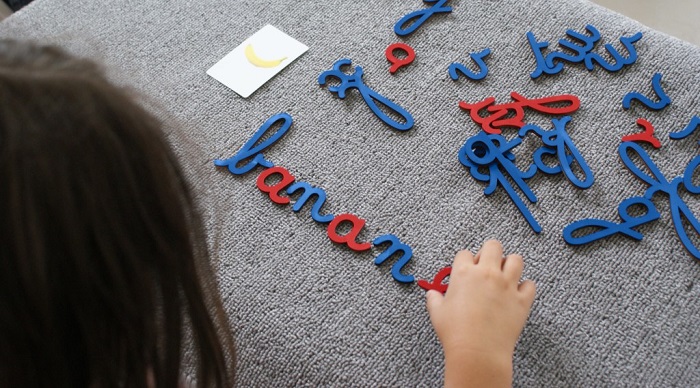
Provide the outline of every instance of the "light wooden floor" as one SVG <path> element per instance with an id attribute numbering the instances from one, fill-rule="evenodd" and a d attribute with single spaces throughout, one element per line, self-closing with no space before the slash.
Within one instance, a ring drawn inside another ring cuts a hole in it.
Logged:
<path id="1" fill-rule="evenodd" d="M 700 46 L 700 29 L 696 28 L 697 19 L 700 15 L 700 0 L 590 0 L 598 4 L 637 20 L 650 27 L 669 34 L 694 44 Z M 8 6 L 0 0 L 0 21 L 12 13 Z M 58 0 L 42 0 L 46 1 L 60 1 Z"/>

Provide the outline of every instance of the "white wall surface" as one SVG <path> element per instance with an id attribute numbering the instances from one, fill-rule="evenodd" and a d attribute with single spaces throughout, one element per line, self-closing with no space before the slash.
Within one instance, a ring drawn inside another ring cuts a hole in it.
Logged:
<path id="1" fill-rule="evenodd" d="M 700 30 L 698 30 L 698 18 L 700 15 L 700 0 L 592 0 L 593 2 L 627 16 L 655 29 L 666 33 L 694 44 L 700 46 Z"/>

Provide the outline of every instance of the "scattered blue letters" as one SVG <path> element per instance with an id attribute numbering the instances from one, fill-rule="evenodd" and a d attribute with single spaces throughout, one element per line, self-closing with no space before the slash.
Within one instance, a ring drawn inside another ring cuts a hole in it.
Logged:
<path id="1" fill-rule="evenodd" d="M 679 188 L 683 187 L 692 194 L 700 194 L 700 186 L 692 184 L 693 173 L 700 164 L 700 155 L 693 158 L 686 168 L 683 176 L 677 177 L 669 182 L 660 171 L 643 148 L 634 142 L 622 142 L 618 148 L 621 159 L 631 172 L 649 186 L 643 197 L 635 197 L 624 200 L 620 205 L 618 209 L 622 222 L 618 224 L 613 222 L 596 219 L 586 219 L 574 222 L 566 227 L 563 232 L 564 241 L 572 245 L 580 245 L 589 243 L 618 233 L 626 235 L 640 241 L 644 236 L 639 232 L 632 229 L 660 218 L 660 213 L 651 200 L 656 193 L 666 193 L 669 197 L 671 215 L 675 229 L 683 245 L 696 259 L 700 259 L 700 250 L 693 244 L 684 227 L 684 219 L 691 225 L 696 234 L 700 234 L 700 223 L 679 194 Z M 633 216 L 629 214 L 629 208 L 636 205 L 643 206 L 646 211 L 643 215 Z M 590 227 L 601 228 L 594 232 L 583 236 L 575 237 L 578 231 Z M 637 166 L 630 156 L 630 150 L 643 162 L 643 167 Z M 647 174 L 644 170 L 650 171 L 651 175 Z"/>
<path id="2" fill-rule="evenodd" d="M 598 53 L 589 53 L 584 60 L 586 68 L 591 72 L 594 68 L 594 61 L 606 70 L 610 72 L 615 72 L 621 70 L 624 66 L 634 64 L 638 58 L 637 52 L 633 44 L 641 39 L 643 35 L 641 32 L 638 32 L 630 37 L 621 37 L 619 40 L 628 52 L 629 56 L 626 58 L 621 55 L 611 44 L 605 44 L 605 48 L 610 55 L 614 58 L 614 63 L 607 62 Z"/>
<path id="3" fill-rule="evenodd" d="M 656 102 L 638 92 L 630 92 L 623 98 L 623 102 L 622 104 L 624 109 L 630 109 L 631 103 L 633 100 L 637 100 L 642 104 L 650 109 L 657 110 L 663 109 L 671 103 L 671 99 L 664 91 L 661 85 L 662 74 L 656 72 L 652 79 L 652 85 L 655 92 L 659 98 L 659 102 Z"/>
<path id="4" fill-rule="evenodd" d="M 501 135 L 490 134 L 480 131 L 478 134 L 468 139 L 459 151 L 459 159 L 462 164 L 469 169 L 471 175 L 477 180 L 489 183 L 484 192 L 485 196 L 493 194 L 499 185 L 501 185 L 534 231 L 538 234 L 543 230 L 509 181 L 509 176 L 531 203 L 537 202 L 537 198 L 524 180 L 531 178 L 538 170 L 533 166 L 526 172 L 521 171 L 514 163 L 515 158 L 511 151 L 523 142 L 519 137 L 509 141 Z M 488 173 L 481 173 L 478 169 L 488 167 Z"/>
<path id="5" fill-rule="evenodd" d="M 545 56 L 542 52 L 550 46 L 548 41 L 538 41 L 531 31 L 526 34 L 529 43 L 535 57 L 537 68 L 530 74 L 533 79 L 545 74 L 553 75 L 563 70 L 564 62 L 577 63 L 584 62 L 586 67 L 589 71 L 594 70 L 594 63 L 598 64 L 607 71 L 613 72 L 621 70 L 625 66 L 634 64 L 638 57 L 636 50 L 633 44 L 641 39 L 643 34 L 639 32 L 629 37 L 621 37 L 620 41 L 629 54 L 626 58 L 610 44 L 603 46 L 615 62 L 608 62 L 600 55 L 592 51 L 601 37 L 600 33 L 593 25 L 586 25 L 587 34 L 583 34 L 570 29 L 565 32 L 573 40 L 559 39 L 559 45 L 575 53 L 569 54 L 562 52 L 554 51 Z M 578 44 L 573 41 L 582 43 Z"/>
<path id="6" fill-rule="evenodd" d="M 483 59 L 491 53 L 491 49 L 487 48 L 479 52 L 470 54 L 471 59 L 478 65 L 479 69 L 478 73 L 473 72 L 464 65 L 460 63 L 453 63 L 448 67 L 449 74 L 452 80 L 457 81 L 459 78 L 459 73 L 461 73 L 472 80 L 483 80 L 488 74 L 489 70 Z"/>
<path id="7" fill-rule="evenodd" d="M 691 135 L 700 125 L 700 116 L 694 116 L 691 120 L 689 124 L 681 131 L 669 134 L 669 137 L 674 140 L 678 140 L 683 139 Z M 700 145 L 700 140 L 699 143 Z"/>
<path id="8" fill-rule="evenodd" d="M 524 138 L 528 132 L 533 132 L 541 138 L 544 146 L 536 151 L 533 158 L 535 164 L 539 170 L 547 174 L 556 174 L 563 171 L 572 184 L 581 189 L 586 189 L 592 186 L 594 179 L 593 173 L 578 149 L 566 131 L 566 124 L 571 121 L 571 116 L 565 116 L 560 119 L 551 119 L 554 126 L 553 130 L 545 130 L 535 125 L 529 124 L 522 127 L 519 132 L 519 137 Z M 544 154 L 556 155 L 559 160 L 559 165 L 554 168 L 548 166 L 541 160 Z M 573 162 L 577 163 L 585 175 L 582 181 L 574 173 L 571 168 Z"/>
<path id="9" fill-rule="evenodd" d="M 581 189 L 586 189 L 592 186 L 594 179 L 592 171 L 576 146 L 566 131 L 566 124 L 571 121 L 571 116 L 566 116 L 559 119 L 552 119 L 553 130 L 545 130 L 535 125 L 529 124 L 522 127 L 519 132 L 519 137 L 509 141 L 504 137 L 500 135 L 481 132 L 467 140 L 459 152 L 459 161 L 470 170 L 470 174 L 477 180 L 490 183 L 483 193 L 490 195 L 501 185 L 534 231 L 539 234 L 542 229 L 517 193 L 507 177 L 519 188 L 531 203 L 537 202 L 537 198 L 525 181 L 531 178 L 539 171 L 549 175 L 564 173 L 573 185 Z M 541 138 L 543 145 L 533 153 L 533 163 L 526 171 L 522 171 L 514 164 L 515 156 L 512 152 L 531 131 Z M 546 155 L 557 156 L 558 164 L 554 166 L 547 165 L 542 158 Z M 577 163 L 584 175 L 583 180 L 576 176 L 572 169 L 573 163 Z M 478 170 L 488 168 L 488 173 L 483 173 Z"/>
<path id="10" fill-rule="evenodd" d="M 336 86 L 329 86 L 328 89 L 331 93 L 336 93 L 340 99 L 344 99 L 348 89 L 354 88 L 358 89 L 368 106 L 378 118 L 388 125 L 397 130 L 404 131 L 411 129 L 414 124 L 414 120 L 411 114 L 402 107 L 365 85 L 362 78 L 364 73 L 361 66 L 356 66 L 353 70 L 353 74 L 347 74 L 342 71 L 340 67 L 347 66 L 351 66 L 351 60 L 347 59 L 342 59 L 335 62 L 332 70 L 322 72 L 318 79 L 318 83 L 323 86 L 327 83 L 329 78 L 333 77 L 340 79 L 340 84 Z M 403 118 L 403 123 L 395 120 L 380 109 L 375 100 L 382 104 L 399 116 Z"/>
<path id="11" fill-rule="evenodd" d="M 566 242 L 571 245 L 584 245 L 612 235 L 620 233 L 636 240 L 642 240 L 643 236 L 641 233 L 633 229 L 644 224 L 654 221 L 660 218 L 660 214 L 658 210 L 650 200 L 643 197 L 634 197 L 623 200 L 617 209 L 620 217 L 623 222 L 619 224 L 611 221 L 596 219 L 586 219 L 577 221 L 565 227 L 563 231 L 563 235 Z M 645 210 L 643 215 L 637 216 L 633 216 L 629 214 L 629 209 L 633 206 L 643 206 Z M 575 233 L 580 230 L 593 227 L 599 229 L 589 234 L 578 237 L 574 237 Z"/>
<path id="12" fill-rule="evenodd" d="M 405 36 L 411 34 L 436 13 L 448 13 L 452 12 L 452 7 L 444 5 L 449 1 L 447 0 L 424 0 L 425 3 L 435 3 L 429 8 L 428 8 L 412 12 L 402 17 L 394 26 L 394 32 L 400 36 Z"/>

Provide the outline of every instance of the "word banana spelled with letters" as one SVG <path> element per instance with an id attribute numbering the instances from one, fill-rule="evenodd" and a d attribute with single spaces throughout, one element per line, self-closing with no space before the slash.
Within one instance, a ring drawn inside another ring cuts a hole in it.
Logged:
<path id="1" fill-rule="evenodd" d="M 233 175 L 243 175 L 260 166 L 265 168 L 257 179 L 257 186 L 262 192 L 267 193 L 272 201 L 281 205 L 291 204 L 291 199 L 281 193 L 290 195 L 301 190 L 301 195 L 293 205 L 292 210 L 298 212 L 315 197 L 310 213 L 313 220 L 322 224 L 328 224 L 327 233 L 330 240 L 339 244 L 345 244 L 349 248 L 355 251 L 365 251 L 371 249 L 372 245 L 377 246 L 389 243 L 388 247 L 374 260 L 375 264 L 380 265 L 396 254 L 399 258 L 392 268 L 391 272 L 394 279 L 402 283 L 414 283 L 414 275 L 404 275 L 401 271 L 411 259 L 413 254 L 412 248 L 400 241 L 397 236 L 390 234 L 383 235 L 374 239 L 372 243 L 356 241 L 366 222 L 354 214 L 347 213 L 337 215 L 321 214 L 321 209 L 326 200 L 326 192 L 321 188 L 315 187 L 306 182 L 300 182 L 284 167 L 276 166 L 263 155 L 263 151 L 281 139 L 291 126 L 293 117 L 286 113 L 280 113 L 269 118 L 255 133 L 233 157 L 223 160 L 215 160 L 214 165 L 227 168 Z M 344 235 L 338 234 L 338 227 L 343 223 L 349 223 L 351 227 L 350 231 Z M 261 141 L 268 131 L 278 124 L 282 125 L 266 139 Z M 266 180 L 274 176 L 280 176 L 281 180 L 274 184 L 268 184 Z"/>

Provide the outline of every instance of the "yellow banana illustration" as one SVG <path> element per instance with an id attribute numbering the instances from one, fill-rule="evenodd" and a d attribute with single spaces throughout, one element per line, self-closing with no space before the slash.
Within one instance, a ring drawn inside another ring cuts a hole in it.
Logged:
<path id="1" fill-rule="evenodd" d="M 255 66 L 263 68 L 271 68 L 279 66 L 287 57 L 284 57 L 280 59 L 274 60 L 265 60 L 258 57 L 254 50 L 252 45 L 250 44 L 245 47 L 245 55 L 248 61 Z"/>

